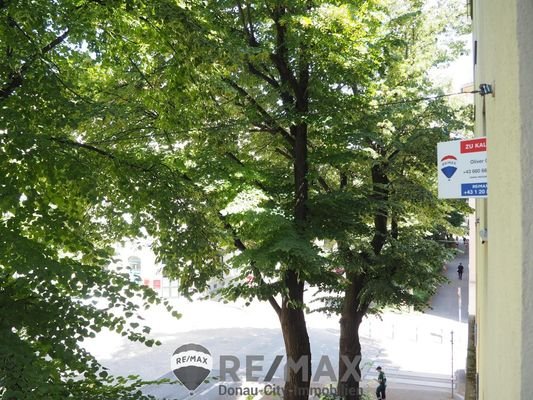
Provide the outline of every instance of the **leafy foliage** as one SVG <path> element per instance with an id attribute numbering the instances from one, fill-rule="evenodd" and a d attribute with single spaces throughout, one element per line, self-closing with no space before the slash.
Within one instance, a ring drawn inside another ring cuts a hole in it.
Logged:
<path id="1" fill-rule="evenodd" d="M 379 66 L 373 70 L 372 79 L 362 85 L 340 90 L 332 104 L 346 108 L 343 113 L 341 134 L 335 137 L 335 144 L 349 154 L 328 164 L 339 172 L 328 174 L 327 186 L 331 187 L 340 186 L 340 190 L 353 198 L 360 198 L 361 210 L 358 220 L 366 228 L 350 230 L 341 235 L 342 223 L 336 235 L 328 238 L 334 241 L 330 252 L 341 272 L 340 286 L 322 285 L 320 290 L 344 293 L 340 297 L 325 295 L 325 307 L 319 307 L 320 311 L 340 312 L 345 305 L 342 299 L 348 295 L 344 291 L 357 287 L 356 302 L 352 306 L 360 313 L 375 312 L 386 306 L 412 305 L 418 308 L 424 308 L 429 297 L 444 280 L 440 273 L 443 262 L 452 254 L 429 237 L 440 226 L 451 227 L 446 220 L 454 208 L 466 212 L 466 208 L 453 203 L 438 200 L 436 194 L 434 150 L 438 142 L 448 140 L 451 131 L 468 131 L 469 121 L 463 117 L 463 109 L 454 107 L 441 97 L 442 88 L 435 86 L 428 75 L 429 69 L 446 61 L 451 55 L 442 52 L 435 38 L 448 28 L 438 16 L 429 20 L 420 1 L 391 4 L 381 27 Z"/>
<path id="2" fill-rule="evenodd" d="M 462 110 L 451 107 L 444 99 L 421 102 L 419 98 L 444 94 L 429 81 L 428 70 L 453 58 L 461 46 L 434 38 L 449 38 L 449 15 L 437 13 L 430 20 L 421 1 L 249 1 L 231 0 L 142 2 L 137 0 L 33 2 L 0 0 L 0 53 L 7 55 L 0 61 L 0 165 L 4 178 L 0 184 L 0 251 L 2 320 L 2 361 L 0 375 L 6 398 L 29 398 L 42 389 L 44 398 L 80 397 L 87 392 L 106 398 L 135 396 L 139 382 L 113 381 L 78 343 L 103 328 L 115 329 L 134 340 L 144 340 L 140 326 L 127 322 L 140 305 L 129 298 L 136 294 L 148 302 L 157 301 L 153 295 L 102 269 L 112 255 L 108 245 L 127 236 L 151 235 L 167 276 L 179 279 L 181 291 L 188 295 L 203 291 L 213 277 L 223 277 L 231 268 L 239 272 L 235 281 L 220 292 L 228 299 L 243 297 L 270 301 L 276 310 L 301 309 L 304 283 L 316 285 L 326 292 L 341 293 L 355 282 L 362 284 L 356 298 L 363 314 L 387 305 L 423 305 L 415 290 L 435 287 L 441 281 L 437 269 L 448 253 L 427 236 L 447 223 L 452 204 L 436 200 L 433 171 L 435 145 L 454 131 L 467 129 Z M 79 299 L 105 297 L 109 303 L 103 311 Z"/>
<path id="3" fill-rule="evenodd" d="M 135 377 L 114 378 L 81 346 L 84 340 L 93 337 L 104 328 L 150 346 L 156 343 L 145 338 L 150 331 L 136 316 L 141 307 L 160 302 L 154 292 L 129 282 L 127 278 L 105 270 L 113 254 L 110 244 L 126 235 L 139 235 L 139 224 L 127 223 L 126 215 L 152 193 L 151 183 L 157 175 L 156 192 L 168 182 L 164 170 L 148 169 L 150 159 L 139 160 L 133 152 L 120 155 L 100 150 L 82 140 L 84 126 L 106 118 L 105 104 L 100 101 L 91 83 L 94 78 L 94 52 L 106 47 L 101 28 L 107 24 L 119 25 L 130 14 L 123 3 L 105 5 L 97 2 L 0 1 L 0 51 L 3 55 L 0 65 L 0 167 L 2 174 L 0 190 L 0 397 L 8 399 L 120 399 L 146 399 L 139 389 L 144 383 Z M 141 185 L 148 188 L 136 197 Z"/>

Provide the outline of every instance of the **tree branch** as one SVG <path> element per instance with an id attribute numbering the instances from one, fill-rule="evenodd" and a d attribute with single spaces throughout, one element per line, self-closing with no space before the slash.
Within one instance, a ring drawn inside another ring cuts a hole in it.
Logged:
<path id="1" fill-rule="evenodd" d="M 293 160 L 293 156 L 291 154 L 287 152 L 283 149 L 278 147 L 278 148 L 275 149 L 275 152 L 283 156 L 289 160 L 291 161 Z"/>
<path id="2" fill-rule="evenodd" d="M 225 78 L 224 81 L 228 83 L 232 87 L 242 96 L 249 102 L 250 102 L 263 118 L 265 123 L 269 124 L 273 128 L 274 132 L 281 134 L 293 148 L 295 141 L 291 134 L 278 124 L 276 120 L 244 89 L 235 82 L 229 79 Z"/>
<path id="3" fill-rule="evenodd" d="M 113 161 L 144 172 L 150 172 L 153 170 L 153 166 L 148 168 L 131 162 L 119 159 L 116 155 L 108 151 L 102 149 L 93 145 L 86 143 L 79 142 L 72 140 L 64 138 L 52 137 L 48 137 L 48 139 L 54 142 L 72 147 L 84 149 L 98 154 L 108 159 Z"/>
<path id="4" fill-rule="evenodd" d="M 24 74 L 38 57 L 46 54 L 52 50 L 66 39 L 69 33 L 68 28 L 65 32 L 58 36 L 53 40 L 42 48 L 41 47 L 40 53 L 29 60 L 21 67 L 19 71 L 13 72 L 10 76 L 8 81 L 0 90 L 0 101 L 6 99 L 17 89 L 23 84 L 24 79 Z"/>
<path id="5" fill-rule="evenodd" d="M 252 62 L 248 61 L 247 63 L 249 71 L 254 75 L 262 79 L 270 85 L 276 89 L 280 89 L 280 85 L 275 78 L 259 70 Z"/>
<path id="6" fill-rule="evenodd" d="M 12 74 L 11 75 L 7 83 L 0 90 L 0 100 L 8 98 L 14 91 L 22 85 L 23 81 L 23 77 L 21 73 L 17 72 Z"/>
<path id="7" fill-rule="evenodd" d="M 263 80 L 278 91 L 287 110 L 294 105 L 294 98 L 288 91 L 283 89 L 279 82 L 271 75 L 263 71 L 251 61 L 248 61 L 247 64 L 249 72 Z M 254 48 L 260 47 L 256 38 L 251 17 L 251 12 L 248 3 L 246 6 L 246 15 L 240 0 L 237 4 L 242 25 L 249 45 Z M 271 54 L 271 61 L 277 56 Z M 281 66 L 280 64 L 280 68 L 277 68 L 279 73 Z M 263 66 L 266 72 L 267 68 Z"/>
<path id="8" fill-rule="evenodd" d="M 388 210 L 386 204 L 382 204 L 389 200 L 389 186 L 390 182 L 385 170 L 385 166 L 381 164 L 377 164 L 371 167 L 372 189 L 372 197 L 377 203 L 377 208 L 374 212 L 374 226 L 375 232 L 371 244 L 375 255 L 379 255 L 385 243 L 388 233 L 387 225 L 388 219 Z"/>
<path id="9" fill-rule="evenodd" d="M 259 45 L 255 37 L 253 26 L 251 19 L 251 15 L 250 10 L 248 5 L 247 8 L 247 16 L 245 16 L 241 1 L 237 1 L 237 5 L 239 12 L 244 31 L 246 35 L 248 42 L 251 47 L 258 47 Z M 248 16 L 248 21 L 246 20 Z"/>
<path id="10" fill-rule="evenodd" d="M 67 28 L 64 33 L 58 36 L 48 44 L 41 49 L 41 55 L 44 55 L 52 50 L 60 44 L 66 39 L 69 34 L 69 29 Z"/>
<path id="11" fill-rule="evenodd" d="M 138 72 L 142 79 L 143 80 L 146 82 L 151 89 L 155 89 L 154 85 L 152 84 L 146 75 L 134 61 L 131 56 L 128 56 L 128 59 L 133 67 Z"/>
<path id="12" fill-rule="evenodd" d="M 229 222 L 227 222 L 226 218 L 223 214 L 218 214 L 220 219 L 224 225 L 224 228 L 232 234 L 234 242 L 234 246 L 239 250 L 243 252 L 247 250 L 247 248 L 240 238 L 238 236 L 236 232 Z M 279 317 L 281 312 L 281 308 L 274 296 L 270 295 L 267 299 Z M 266 285 L 266 283 L 262 277 L 260 272 L 256 266 L 255 266 L 253 260 L 251 265 L 252 271 L 258 277 L 260 285 Z"/>
<path id="13" fill-rule="evenodd" d="M 245 166 L 245 164 L 240 160 L 232 153 L 230 152 L 226 152 L 226 154 L 230 159 L 234 161 L 239 165 L 244 168 Z M 254 180 L 253 183 L 259 188 L 266 193 L 268 193 L 268 191 L 266 187 L 259 181 L 258 180 Z"/>
<path id="14" fill-rule="evenodd" d="M 340 173 L 340 188 L 341 190 L 345 189 L 348 183 L 348 178 L 347 174 L 341 171 L 339 171 Z"/>
<path id="15" fill-rule="evenodd" d="M 397 149 L 393 151 L 387 158 L 388 161 L 390 161 L 394 159 L 400 152 L 400 151 L 401 150 Z"/>
<path id="16" fill-rule="evenodd" d="M 322 176 L 318 176 L 318 181 L 319 183 L 326 192 L 330 193 L 331 191 L 331 189 L 325 180 Z"/>
<path id="17" fill-rule="evenodd" d="M 251 38 L 253 38 L 254 43 L 257 43 L 256 34 L 255 36 L 254 26 L 252 22 L 251 8 L 249 3 L 246 0 L 246 12 L 248 20 L 249 30 Z"/>
<path id="18" fill-rule="evenodd" d="M 289 55 L 286 41 L 287 29 L 285 24 L 281 20 L 285 14 L 285 8 L 279 4 L 274 10 L 272 15 L 274 22 L 276 33 L 276 51 L 269 56 L 279 72 L 282 84 L 290 86 L 295 94 L 299 92 L 299 86 L 297 80 L 294 75 L 289 66 Z"/>

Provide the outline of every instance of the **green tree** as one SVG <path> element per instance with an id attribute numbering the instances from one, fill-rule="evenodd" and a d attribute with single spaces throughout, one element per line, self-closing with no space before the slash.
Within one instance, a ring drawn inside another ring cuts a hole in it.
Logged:
<path id="1" fill-rule="evenodd" d="M 327 284 L 320 286 L 325 291 L 340 291 L 340 296 L 326 296 L 326 306 L 319 309 L 340 313 L 339 383 L 338 388 L 346 399 L 356 399 L 359 385 L 354 377 L 342 382 L 342 378 L 348 370 L 343 358 L 353 362 L 361 358 L 359 327 L 365 315 L 378 312 L 386 306 L 399 307 L 406 305 L 421 309 L 426 308 L 428 298 L 445 280 L 441 274 L 442 264 L 452 254 L 442 245 L 431 239 L 430 234 L 440 225 L 450 228 L 448 216 L 454 208 L 465 214 L 468 208 L 463 204 L 439 201 L 436 194 L 435 151 L 438 142 L 449 140 L 451 132 L 468 130 L 468 122 L 463 108 L 450 106 L 444 99 L 442 89 L 431 82 L 428 72 L 431 68 L 453 57 L 455 50 L 450 52 L 449 47 L 440 48 L 437 38 L 448 30 L 443 16 L 428 18 L 421 1 L 390 4 L 387 14 L 383 19 L 379 64 L 374 70 L 370 84 L 354 84 L 339 93 L 339 100 L 334 101 L 349 117 L 345 119 L 343 132 L 350 132 L 336 138 L 336 144 L 348 154 L 344 158 L 337 154 L 325 186 L 331 188 L 328 193 L 341 193 L 360 202 L 359 228 L 339 230 L 339 224 L 334 225 L 329 238 L 332 258 L 342 273 L 333 289 Z"/>
<path id="2" fill-rule="evenodd" d="M 104 154 L 127 143 L 141 153 L 143 143 L 176 175 L 175 185 L 181 187 L 180 200 L 186 199 L 187 205 L 172 212 L 169 205 L 151 209 L 149 218 L 133 212 L 134 225 L 143 227 L 158 240 L 158 254 L 167 263 L 166 274 L 179 279 L 184 293 L 202 291 L 213 276 L 222 276 L 231 268 L 239 270 L 239 278 L 221 292 L 227 299 L 256 298 L 269 302 L 279 317 L 288 359 L 306 361 L 302 371 L 290 371 L 286 384 L 285 399 L 307 399 L 311 368 L 310 346 L 305 321 L 304 284 L 316 284 L 337 278 L 317 241 L 322 237 L 322 225 L 331 222 L 318 203 L 326 181 L 322 174 L 328 172 L 328 160 L 315 160 L 324 145 L 327 157 L 339 149 L 327 135 L 336 112 L 332 104 L 337 92 L 331 88 L 360 65 L 360 78 L 370 82 L 378 46 L 374 33 L 380 22 L 372 13 L 373 5 L 336 5 L 325 2 L 248 2 L 212 1 L 206 6 L 190 2 L 184 9 L 160 2 L 140 20 L 133 35 L 116 27 L 109 27 L 114 36 L 127 36 L 116 50 L 109 49 L 96 69 L 100 71 L 112 65 L 112 72 L 104 82 L 96 83 L 102 101 L 110 106 L 109 119 L 88 121 L 81 136 L 83 142 Z M 357 208 L 357 200 L 331 195 L 328 200 L 335 210 Z M 184 43 L 177 19 L 189 21 L 192 32 Z M 141 132 L 126 131 L 133 119 L 150 125 Z M 251 284 L 244 279 L 251 274 L 255 277 Z M 354 225 L 353 217 L 345 225 Z"/>
<path id="3" fill-rule="evenodd" d="M 435 267 L 446 257 L 443 249 L 424 236 L 447 207 L 436 200 L 431 177 L 435 143 L 448 137 L 456 116 L 444 102 L 417 102 L 418 97 L 442 93 L 432 86 L 425 73 L 435 59 L 442 60 L 449 56 L 429 46 L 438 31 L 421 25 L 420 4 L 405 3 L 404 9 L 375 2 L 356 3 L 212 1 L 206 6 L 190 2 L 182 9 L 168 5 L 155 9 L 138 27 L 145 40 L 127 40 L 112 57 L 122 57 L 111 80 L 113 97 L 128 100 L 118 107 L 136 104 L 138 115 L 150 115 L 149 143 L 173 172 L 191 208 L 167 215 L 162 210 L 152 222 L 139 220 L 159 242 L 159 256 L 168 262 L 166 273 L 179 279 L 185 294 L 203 290 L 212 276 L 222 276 L 232 267 L 240 272 L 238 279 L 221 292 L 227 299 L 256 298 L 269 302 L 279 316 L 288 356 L 294 360 L 308 356 L 305 370 L 289 375 L 284 396 L 288 399 L 305 399 L 311 367 L 303 297 L 306 284 L 337 288 L 339 278 L 334 269 L 345 268 L 346 322 L 341 335 L 357 335 L 358 320 L 370 310 L 370 305 L 400 304 L 418 301 L 409 291 L 422 286 L 432 288 L 441 281 Z M 121 135 L 114 129 L 128 127 L 128 121 L 110 118 L 114 122 L 104 125 L 112 134 L 102 141 L 97 128 L 86 128 L 85 140 L 104 149 L 139 138 L 135 135 Z M 193 32 L 185 43 L 175 20 L 188 21 Z M 335 243 L 337 251 L 330 256 L 319 243 Z M 360 348 L 352 347 L 350 357 L 360 354 Z M 251 283 L 244 278 L 254 275 Z"/>
<path id="4" fill-rule="evenodd" d="M 106 119 L 86 123 L 82 140 L 104 154 L 129 145 L 128 152 L 156 154 L 174 176 L 182 204 L 152 208 L 148 217 L 133 212 L 134 225 L 145 227 L 158 241 L 158 253 L 167 263 L 166 274 L 180 279 L 182 291 L 189 294 L 204 290 L 212 277 L 222 277 L 230 267 L 239 271 L 239 277 L 221 292 L 227 299 L 246 298 L 269 301 L 280 319 L 288 359 L 308 358 L 304 370 L 290 374 L 286 383 L 285 399 L 305 399 L 311 371 L 309 339 L 305 322 L 304 285 L 339 289 L 338 267 L 346 271 L 340 281 L 345 293 L 338 301 L 345 308 L 341 324 L 341 353 L 353 360 L 360 352 L 360 344 L 346 339 L 356 336 L 361 318 L 374 308 L 409 303 L 422 306 L 420 298 L 410 292 L 420 287 L 432 290 L 441 280 L 437 270 L 446 254 L 443 248 L 424 237 L 448 207 L 435 199 L 433 183 L 433 151 L 437 142 L 446 139 L 458 116 L 442 101 L 418 102 L 419 97 L 442 94 L 427 78 L 426 71 L 434 63 L 450 56 L 432 47 L 437 29 L 422 24 L 421 4 L 407 2 L 401 7 L 375 2 L 356 3 L 211 1 L 206 6 L 190 2 L 182 7 L 162 2 L 147 8 L 132 33 L 118 26 L 110 26 L 106 33 L 124 39 L 100 55 L 99 76 L 109 68 L 114 72 L 96 86 L 106 107 Z M 336 251 L 328 253 L 320 242 L 332 243 Z M 139 122 L 138 131 L 130 131 L 132 119 Z"/>
<path id="5" fill-rule="evenodd" d="M 155 342 L 144 337 L 151 330 L 135 317 L 141 306 L 159 302 L 154 292 L 142 289 L 125 278 L 105 269 L 113 254 L 111 244 L 124 236 L 139 234 L 139 227 L 126 221 L 132 206 L 157 193 L 157 200 L 177 195 L 167 184 L 174 177 L 161 168 L 150 168 L 150 162 L 119 151 L 107 152 L 83 142 L 83 125 L 105 117 L 103 106 L 91 86 L 95 52 L 107 46 L 102 31 L 109 24 L 119 25 L 133 14 L 123 2 L 61 1 L 0 1 L 0 169 L 2 173 L 0 190 L 0 397 L 8 399 L 146 399 L 139 390 L 143 382 L 135 378 L 113 378 L 82 346 L 82 342 L 106 328 L 150 346 Z M 98 307 L 92 299 L 104 299 Z M 146 189 L 137 198 L 140 186 Z"/>
<path id="6" fill-rule="evenodd" d="M 100 267 L 108 257 L 104 245 L 122 236 L 149 234 L 156 238 L 157 255 L 166 262 L 165 274 L 179 279 L 183 293 L 203 292 L 212 277 L 222 277 L 232 267 L 240 276 L 221 293 L 228 299 L 245 298 L 269 301 L 280 320 L 288 358 L 307 357 L 306 368 L 287 377 L 285 399 L 306 399 L 310 378 L 310 346 L 305 322 L 304 285 L 320 286 L 325 290 L 347 290 L 342 304 L 399 304 L 410 299 L 407 287 L 415 288 L 425 276 L 434 278 L 432 254 L 440 257 L 441 251 L 421 235 L 439 209 L 424 173 L 429 170 L 431 156 L 424 151 L 445 135 L 444 124 L 454 118 L 440 103 L 378 106 L 435 92 L 408 67 L 400 62 L 424 47 L 416 38 L 401 40 L 417 13 L 398 12 L 377 1 L 353 2 L 212 0 L 207 2 L 133 1 L 44 2 L 27 11 L 25 2 L 0 2 L 5 24 L 1 51 L 8 55 L 1 72 L 3 171 L 9 171 L 14 181 L 1 187 L 6 230 L 20 230 L 20 237 L 36 241 L 55 261 L 85 272 L 81 264 L 91 264 L 99 279 L 93 290 L 105 283 Z M 1 264 L 10 270 L 6 279 L 19 278 L 14 251 Z M 342 335 L 357 334 L 357 318 L 342 328 Z M 389 264 L 399 264 L 393 280 L 381 272 Z M 121 283 L 98 289 L 110 297 Z M 127 327 L 126 322 L 116 324 L 107 319 L 96 323 Z M 328 252 L 321 242 L 333 243 L 334 252 Z M 78 295 L 68 289 L 60 293 L 67 298 Z M 360 282 L 364 291 L 349 291 Z M 27 280 L 27 290 L 31 291 L 36 282 Z M 340 267 L 346 269 L 343 278 L 335 271 Z M 86 383 L 99 385 L 96 375 Z M 38 346 L 38 336 L 33 336 L 32 346 Z M 416 46 L 406 50 L 405 42 Z"/>

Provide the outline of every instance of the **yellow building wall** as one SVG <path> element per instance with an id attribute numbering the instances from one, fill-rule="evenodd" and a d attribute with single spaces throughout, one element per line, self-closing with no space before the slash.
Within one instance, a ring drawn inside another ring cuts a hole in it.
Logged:
<path id="1" fill-rule="evenodd" d="M 522 381 L 521 386 L 521 399 L 533 399 L 533 263 L 533 0 L 519 0 L 517 14 L 517 28 L 519 59 L 519 87 L 521 134 L 521 160 L 522 172 L 521 177 L 522 199 L 522 227 L 521 231 L 522 245 L 522 322 L 521 326 L 522 334 L 521 352 L 522 356 L 520 368 Z"/>
<path id="2" fill-rule="evenodd" d="M 475 0 L 474 5 L 474 38 L 477 42 L 477 62 L 475 66 L 476 87 L 483 83 L 492 84 L 495 94 L 483 97 L 476 95 L 476 134 L 487 138 L 489 196 L 487 200 L 478 200 L 476 205 L 477 231 L 472 233 L 472 240 L 476 240 L 477 298 L 477 347 L 479 382 L 479 400 L 524 399 L 533 399 L 533 254 L 533 161 L 533 96 L 529 93 L 533 92 L 533 0 Z M 488 229 L 488 242 L 480 244 L 479 231 L 484 228 Z"/>

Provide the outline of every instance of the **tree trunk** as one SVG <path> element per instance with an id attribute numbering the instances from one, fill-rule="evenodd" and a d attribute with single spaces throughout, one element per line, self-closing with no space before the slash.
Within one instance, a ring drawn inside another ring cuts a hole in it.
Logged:
<path id="1" fill-rule="evenodd" d="M 309 396 L 309 391 L 311 376 L 311 349 L 306 324 L 304 311 L 302 307 L 303 303 L 304 283 L 299 280 L 295 271 L 289 270 L 286 276 L 286 282 L 289 293 L 288 296 L 284 296 L 282 306 L 279 314 L 285 346 L 286 351 L 287 363 L 286 379 L 283 396 L 284 400 L 307 400 Z M 297 366 L 291 369 L 290 365 Z"/>
<path id="2" fill-rule="evenodd" d="M 358 310 L 360 286 L 360 277 L 352 276 L 349 288 L 347 288 L 340 320 L 339 364 L 338 384 L 337 388 L 339 396 L 345 400 L 359 400 L 359 385 L 361 374 L 360 368 L 361 352 L 361 346 L 359 334 L 359 329 L 364 313 Z M 354 364 L 356 374 L 354 374 L 353 369 Z"/>
<path id="3" fill-rule="evenodd" d="M 303 305 L 304 281 L 300 280 L 298 270 L 304 267 L 303 261 L 295 259 L 296 264 L 289 267 L 284 277 L 287 293 L 283 295 L 282 304 L 279 314 L 285 345 L 287 360 L 286 382 L 283 396 L 285 400 L 307 400 L 309 396 L 309 391 L 311 376 L 311 349 L 307 330 Z M 270 55 L 279 74 L 282 85 L 281 99 L 288 111 L 294 109 L 299 117 L 307 117 L 309 102 L 309 78 L 310 72 L 305 45 L 301 44 L 296 61 L 294 64 L 289 50 L 287 38 L 288 34 L 287 25 L 283 20 L 287 12 L 287 7 L 283 4 L 278 4 L 273 10 L 274 29 L 276 33 L 276 51 Z M 290 136 L 294 142 L 292 147 L 294 184 L 294 220 L 297 228 L 301 233 L 305 232 L 308 216 L 307 202 L 309 193 L 308 174 L 308 127 L 306 122 L 296 122 L 290 126 Z M 289 87 L 293 94 L 285 92 Z M 298 367 L 290 369 L 291 363 Z"/>
<path id="4" fill-rule="evenodd" d="M 285 273 L 285 286 L 289 294 L 283 296 L 282 306 L 279 315 L 284 339 L 287 358 L 287 366 L 286 379 L 283 398 L 287 400 L 308 400 L 311 376 L 311 351 L 309 338 L 307 330 L 303 305 L 304 282 L 299 279 L 298 269 L 303 266 L 296 265 Z M 304 232 L 307 221 L 308 210 L 307 205 L 309 187 L 308 182 L 308 127 L 306 123 L 298 123 L 290 127 L 291 134 L 294 139 L 293 155 L 294 159 L 293 169 L 294 175 L 294 219 L 298 230 Z M 308 93 L 307 93 L 309 74 L 308 66 L 304 62 L 299 74 L 299 80 L 295 94 L 295 103 L 296 111 L 301 115 L 305 115 L 308 111 Z M 291 368 L 291 364 L 297 367 Z"/>
<path id="5" fill-rule="evenodd" d="M 385 166 L 381 164 L 375 164 L 371 169 L 372 187 L 373 193 L 372 197 L 377 203 L 377 208 L 374 212 L 374 228 L 375 230 L 373 239 L 371 243 L 375 255 L 379 255 L 384 244 L 385 244 L 387 233 L 387 227 L 389 211 L 387 203 L 389 199 L 389 179 L 385 172 Z"/>
<path id="6" fill-rule="evenodd" d="M 345 400 L 359 400 L 359 392 L 361 348 L 359 333 L 359 328 L 363 318 L 367 311 L 369 304 L 368 300 L 362 302 L 360 297 L 361 291 L 364 286 L 364 275 L 350 272 L 347 276 L 351 285 L 346 289 L 340 321 L 340 328 L 338 394 Z M 387 226 L 389 211 L 387 202 L 389 198 L 389 181 L 386 171 L 386 165 L 376 164 L 371 167 L 372 188 L 373 192 L 372 198 L 378 203 L 374 215 L 374 234 L 371 244 L 374 255 L 379 256 L 386 241 L 388 233 Z M 393 227 L 397 232 L 397 221 L 393 221 Z"/>

